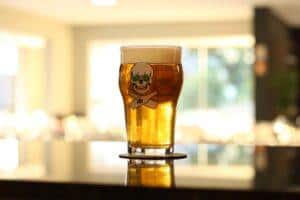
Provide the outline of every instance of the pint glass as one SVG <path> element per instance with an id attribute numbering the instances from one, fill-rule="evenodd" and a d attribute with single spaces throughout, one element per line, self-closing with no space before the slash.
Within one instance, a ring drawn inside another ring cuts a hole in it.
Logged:
<path id="1" fill-rule="evenodd" d="M 174 137 L 174 132 L 176 109 L 177 103 L 183 80 L 183 73 L 181 63 L 181 48 L 176 46 L 126 46 L 121 48 L 121 63 L 119 75 L 119 85 L 124 104 L 126 126 L 128 145 L 128 153 L 135 153 L 160 152 L 163 154 L 168 154 L 173 153 Z"/>

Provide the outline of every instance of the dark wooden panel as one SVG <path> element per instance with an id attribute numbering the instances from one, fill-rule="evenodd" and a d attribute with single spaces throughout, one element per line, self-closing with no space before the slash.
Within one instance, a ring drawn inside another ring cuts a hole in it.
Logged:
<path id="1" fill-rule="evenodd" d="M 292 45 L 292 51 L 294 55 L 294 63 L 296 65 L 297 73 L 299 79 L 300 75 L 300 65 L 299 61 L 300 55 L 300 27 L 291 27 L 290 30 L 293 42 Z M 297 115 L 298 117 L 300 114 L 300 80 L 298 79 L 297 86 L 299 88 L 297 92 L 297 106 L 298 110 Z"/>
<path id="2" fill-rule="evenodd" d="M 287 63 L 287 59 L 290 53 L 291 41 L 289 29 L 288 25 L 285 23 L 268 8 L 255 8 L 254 29 L 256 41 L 256 45 L 264 45 L 268 51 L 268 57 L 266 61 L 267 71 L 263 76 L 255 75 L 255 90 L 256 112 L 256 118 L 258 121 L 263 120 L 272 120 L 280 114 L 290 114 L 286 112 L 293 103 L 290 97 L 290 91 L 284 89 L 291 89 L 285 85 L 289 84 L 289 78 L 287 73 L 290 69 Z"/>

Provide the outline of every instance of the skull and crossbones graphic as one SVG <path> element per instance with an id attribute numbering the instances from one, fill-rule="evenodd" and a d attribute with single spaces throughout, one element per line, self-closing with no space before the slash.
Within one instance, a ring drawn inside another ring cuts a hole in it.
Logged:
<path id="1" fill-rule="evenodd" d="M 130 105 L 132 108 L 136 108 L 142 105 L 143 105 L 147 106 L 151 108 L 155 108 L 157 106 L 157 102 L 152 99 L 157 93 L 158 92 L 151 92 L 151 87 L 153 76 L 153 70 L 151 66 L 149 64 L 145 63 L 137 63 L 132 67 L 131 72 L 131 76 L 130 81 L 131 85 L 129 93 L 129 95 L 133 97 L 134 98 Z"/>

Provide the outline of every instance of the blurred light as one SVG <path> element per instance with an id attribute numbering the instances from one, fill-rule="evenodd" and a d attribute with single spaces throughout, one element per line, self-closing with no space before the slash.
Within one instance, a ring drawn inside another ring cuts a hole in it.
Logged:
<path id="1" fill-rule="evenodd" d="M 0 53 L 1 57 L 0 62 L 0 75 L 6 75 L 11 76 L 16 75 L 18 67 L 18 59 L 19 57 L 17 45 L 15 43 L 8 41 L 7 41 L 0 44 Z"/>
<path id="2" fill-rule="evenodd" d="M 238 93 L 237 89 L 233 84 L 230 84 L 226 85 L 223 92 L 226 99 L 231 100 L 233 100 L 237 97 Z"/>
<path id="3" fill-rule="evenodd" d="M 5 140 L 0 140 L 0 170 L 7 171 L 11 171 L 15 170 L 18 166 L 19 162 L 19 156 L 18 141 L 15 139 L 3 139 Z"/>
<path id="4" fill-rule="evenodd" d="M 76 115 L 72 115 L 67 117 L 63 120 L 63 125 L 64 129 L 65 137 L 67 140 L 81 140 L 83 138 L 84 134 L 80 126 L 80 123 L 78 117 L 74 116 Z"/>
<path id="5" fill-rule="evenodd" d="M 45 112 L 45 111 L 39 109 L 37 110 L 36 110 L 32 112 L 32 116 L 31 116 L 33 121 L 35 124 L 35 126 L 42 127 L 46 127 L 48 125 L 49 121 L 49 119 L 46 113 Z"/>
<path id="6" fill-rule="evenodd" d="M 231 48 L 227 48 L 229 49 L 225 49 L 223 50 L 224 56 L 229 64 L 234 64 L 238 62 L 239 60 L 240 54 L 239 56 L 239 51 L 237 49 Z"/>
<path id="7" fill-rule="evenodd" d="M 30 124 L 30 118 L 28 114 L 24 111 L 20 111 L 16 113 L 14 114 L 16 115 L 14 115 L 12 123 L 13 123 L 13 127 L 14 127 L 17 133 L 22 133 L 27 132 L 29 124 Z"/>
<path id="8" fill-rule="evenodd" d="M 50 126 L 50 119 L 48 115 L 42 110 L 38 109 L 40 110 L 37 110 L 33 111 L 29 117 L 30 117 L 30 124 L 28 127 L 28 132 L 27 137 L 36 138 L 42 135 L 42 134 L 46 135 L 46 133 Z"/>
<path id="9" fill-rule="evenodd" d="M 263 61 L 267 60 L 268 56 L 268 47 L 267 49 L 266 45 L 262 44 L 257 44 L 255 48 L 255 52 L 256 60 L 259 61 Z"/>
<path id="10" fill-rule="evenodd" d="M 273 125 L 273 129 L 277 137 L 277 138 L 281 144 L 289 144 L 291 142 L 293 131 L 294 133 L 294 128 L 288 124 L 285 118 L 283 117 L 278 117 L 275 121 Z"/>
<path id="11" fill-rule="evenodd" d="M 117 1 L 118 0 L 91 0 L 91 3 L 96 6 L 111 6 L 116 5 Z"/>
<path id="12" fill-rule="evenodd" d="M 254 60 L 254 55 L 252 51 L 250 52 L 248 52 L 244 55 L 243 60 L 246 64 L 253 64 Z"/>
<path id="13" fill-rule="evenodd" d="M 22 47 L 35 48 L 41 48 L 45 47 L 45 39 L 44 39 L 40 37 L 34 36 L 16 36 L 16 40 L 18 45 Z"/>

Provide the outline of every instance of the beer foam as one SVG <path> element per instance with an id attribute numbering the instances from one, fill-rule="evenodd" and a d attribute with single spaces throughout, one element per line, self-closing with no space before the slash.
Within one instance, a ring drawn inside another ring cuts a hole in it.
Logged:
<path id="1" fill-rule="evenodd" d="M 181 64 L 181 47 L 177 46 L 124 46 L 122 47 L 121 48 L 121 63 L 123 64 L 134 63 L 143 62 L 150 63 L 177 64 Z"/>

